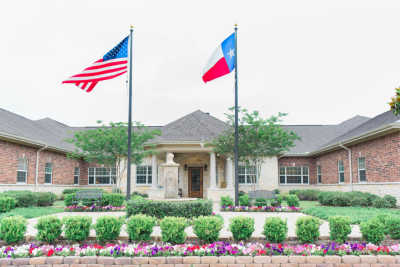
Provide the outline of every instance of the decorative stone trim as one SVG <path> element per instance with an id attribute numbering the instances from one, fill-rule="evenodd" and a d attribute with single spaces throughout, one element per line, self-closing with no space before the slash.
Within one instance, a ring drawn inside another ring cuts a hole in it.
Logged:
<path id="1" fill-rule="evenodd" d="M 54 267 L 149 267 L 319 267 L 382 267 L 400 267 L 400 256 L 380 255 L 363 255 L 359 256 L 349 255 L 343 256 L 218 256 L 193 256 L 183 257 L 179 256 L 163 257 L 123 257 L 89 256 L 84 257 L 70 256 L 65 257 L 59 256 L 24 258 L 0 258 L 0 266 L 14 266 L 35 267 L 39 266 Z"/>

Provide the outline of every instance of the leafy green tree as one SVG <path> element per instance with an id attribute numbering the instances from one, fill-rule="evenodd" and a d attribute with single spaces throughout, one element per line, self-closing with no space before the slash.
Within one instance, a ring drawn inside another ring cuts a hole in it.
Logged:
<path id="1" fill-rule="evenodd" d="M 400 88 L 395 88 L 395 96 L 391 98 L 391 102 L 389 103 L 390 107 L 390 108 L 394 114 L 394 115 L 399 116 L 400 114 Z"/>
<path id="2" fill-rule="evenodd" d="M 100 121 L 96 122 L 101 125 L 98 128 L 75 132 L 73 138 L 67 139 L 66 141 L 73 144 L 76 148 L 74 152 L 68 154 L 68 157 L 73 158 L 82 158 L 88 162 L 93 162 L 107 166 L 116 168 L 116 177 L 115 186 L 120 189 L 121 183 L 121 175 L 125 172 L 127 164 L 128 146 L 128 128 L 127 123 L 119 122 L 115 123 L 111 122 L 109 125 L 105 125 Z M 136 127 L 132 130 L 131 141 L 131 163 L 139 165 L 145 157 L 154 153 L 154 146 L 147 143 L 157 135 L 160 135 L 160 132 L 156 130 L 151 131 L 140 123 L 136 122 L 132 124 Z"/>
<path id="3" fill-rule="evenodd" d="M 283 117 L 287 115 L 281 112 L 276 116 L 272 116 L 266 119 L 261 118 L 258 111 L 249 112 L 245 109 L 239 108 L 238 125 L 238 153 L 239 161 L 249 165 L 256 166 L 257 170 L 257 182 L 261 171 L 261 166 L 267 157 L 279 155 L 287 151 L 294 146 L 294 141 L 300 138 L 294 132 L 283 129 L 280 124 Z M 215 139 L 211 144 L 215 152 L 233 158 L 234 156 L 234 142 L 235 138 L 234 125 L 234 108 L 230 108 L 230 113 L 226 114 L 230 127 L 222 134 Z"/>

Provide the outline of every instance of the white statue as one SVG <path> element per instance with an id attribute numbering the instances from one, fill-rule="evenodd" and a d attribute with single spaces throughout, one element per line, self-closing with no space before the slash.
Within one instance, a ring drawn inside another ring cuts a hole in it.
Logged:
<path id="1" fill-rule="evenodd" d="M 170 152 L 167 152 L 166 157 L 166 164 L 177 164 L 177 163 L 173 161 L 174 157 L 174 154 Z"/>

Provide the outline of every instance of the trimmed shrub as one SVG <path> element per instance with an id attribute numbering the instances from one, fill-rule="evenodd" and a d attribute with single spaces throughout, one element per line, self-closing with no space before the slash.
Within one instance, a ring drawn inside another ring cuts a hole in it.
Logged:
<path id="1" fill-rule="evenodd" d="M 96 221 L 94 228 L 96 232 L 96 239 L 103 242 L 106 241 L 116 240 L 119 236 L 120 234 L 121 228 L 124 222 L 123 218 L 118 218 L 114 216 L 100 216 Z"/>
<path id="2" fill-rule="evenodd" d="M 180 217 L 191 218 L 201 216 L 208 216 L 212 214 L 212 202 L 208 200 L 181 201 L 155 201 L 147 199 L 141 199 L 137 200 L 132 200 L 128 201 L 126 209 L 127 209 L 127 216 L 138 214 L 144 214 L 158 218 L 169 217 Z"/>
<path id="3" fill-rule="evenodd" d="M 121 194 L 117 193 L 110 193 L 106 194 L 103 194 L 101 201 L 101 205 L 103 206 L 107 206 L 110 205 L 115 207 L 119 207 L 122 206 L 125 200 L 125 196 Z"/>
<path id="4" fill-rule="evenodd" d="M 139 196 L 143 198 L 147 198 L 149 197 L 147 193 L 142 193 L 135 191 L 131 194 L 131 198 L 134 198 L 135 196 Z"/>
<path id="5" fill-rule="evenodd" d="M 272 191 L 276 194 L 280 194 L 280 190 L 279 189 L 275 189 Z"/>
<path id="6" fill-rule="evenodd" d="M 307 189 L 303 190 L 291 190 L 290 189 L 289 194 L 296 194 L 299 199 L 300 200 L 313 201 L 318 200 L 318 196 L 321 191 L 312 189 Z"/>
<path id="7" fill-rule="evenodd" d="M 376 218 L 375 218 L 360 223 L 360 229 L 362 234 L 362 238 L 368 242 L 374 243 L 374 244 L 378 245 L 383 241 L 385 237 L 384 230 L 384 226 L 382 222 Z"/>
<path id="8" fill-rule="evenodd" d="M 197 237 L 201 240 L 205 242 L 210 243 L 217 241 L 219 236 L 219 232 L 220 232 L 224 224 L 223 218 L 222 220 L 221 217 L 213 216 L 200 216 L 193 221 L 193 230 Z"/>
<path id="9" fill-rule="evenodd" d="M 330 239 L 336 242 L 344 243 L 347 239 L 348 236 L 351 232 L 350 218 L 349 217 L 341 216 L 333 216 L 329 218 Z"/>
<path id="10" fill-rule="evenodd" d="M 239 205 L 242 206 L 249 206 L 250 202 L 249 200 L 249 196 L 246 194 L 239 197 Z"/>
<path id="11" fill-rule="evenodd" d="M 185 229 L 187 225 L 187 222 L 185 218 L 179 217 L 165 217 L 165 218 L 161 220 L 160 224 L 162 241 L 171 243 L 176 244 L 181 244 L 185 242 L 186 236 Z"/>
<path id="12" fill-rule="evenodd" d="M 319 227 L 321 223 L 319 219 L 313 217 L 307 216 L 305 217 L 301 217 L 297 219 L 296 224 L 296 235 L 298 239 L 301 243 L 313 243 L 318 240 L 318 239 L 320 235 Z"/>
<path id="13" fill-rule="evenodd" d="M 287 221 L 282 219 L 278 217 L 270 217 L 265 220 L 263 235 L 265 236 L 267 241 L 275 243 L 282 243 L 287 237 L 288 228 L 287 225 Z"/>
<path id="14" fill-rule="evenodd" d="M 298 199 L 297 195 L 287 195 L 286 197 L 286 201 L 288 205 L 288 206 L 293 207 L 298 207 L 300 205 L 299 201 L 299 197 Z"/>
<path id="15" fill-rule="evenodd" d="M 373 205 L 376 208 L 389 208 L 385 205 L 387 205 L 386 201 L 382 198 L 378 198 L 374 200 Z"/>
<path id="16" fill-rule="evenodd" d="M 381 215 L 377 215 L 375 218 L 381 222 L 384 226 L 384 233 L 385 235 L 389 234 L 388 221 L 391 217 L 391 215 L 387 214 L 379 214 Z"/>
<path id="17" fill-rule="evenodd" d="M 0 196 L 0 212 L 7 212 L 14 208 L 15 208 L 16 200 L 14 198 L 6 196 Z"/>
<path id="18" fill-rule="evenodd" d="M 350 205 L 372 206 L 375 199 L 379 198 L 378 196 L 370 193 L 356 191 L 352 192 L 331 192 L 320 192 L 318 196 L 318 200 L 321 205 L 332 206 L 352 206 Z"/>
<path id="19" fill-rule="evenodd" d="M 70 194 L 65 194 L 64 197 L 64 205 L 67 206 L 72 206 L 76 200 L 75 195 L 75 193 L 68 193 Z"/>
<path id="20" fill-rule="evenodd" d="M 92 220 L 91 217 L 87 216 L 69 216 L 63 218 L 64 230 L 65 238 L 70 241 L 83 241 L 87 239 L 89 235 Z"/>
<path id="21" fill-rule="evenodd" d="M 6 191 L 1 195 L 12 197 L 16 200 L 16 207 L 22 207 L 37 206 L 37 195 L 35 194 L 31 191 L 24 190 L 22 191 Z"/>
<path id="22" fill-rule="evenodd" d="M 396 208 L 397 200 L 394 196 L 389 195 L 385 195 L 383 198 L 386 203 L 386 206 L 389 208 Z"/>
<path id="23" fill-rule="evenodd" d="M 81 190 L 88 191 L 92 190 L 95 191 L 100 191 L 105 192 L 105 190 L 101 188 L 67 188 L 69 189 L 64 189 L 62 192 L 63 195 L 74 193 L 78 192 L 79 191 L 83 191 Z"/>
<path id="24" fill-rule="evenodd" d="M 127 231 L 129 235 L 129 239 L 133 241 L 147 241 L 151 239 L 151 234 L 153 230 L 153 228 L 156 224 L 156 219 L 153 217 L 145 215 L 139 214 L 137 215 L 131 216 L 127 221 L 126 226 L 127 224 Z"/>
<path id="25" fill-rule="evenodd" d="M 386 227 L 388 231 L 388 233 L 392 239 L 400 239 L 400 218 L 398 217 L 389 217 L 387 221 L 386 222 Z"/>
<path id="26" fill-rule="evenodd" d="M 63 224 L 61 220 L 55 216 L 45 216 L 40 218 L 39 217 L 38 222 L 35 226 L 35 227 L 38 231 L 36 238 L 40 241 L 46 242 L 48 243 L 52 243 L 57 239 L 59 238 L 62 232 L 62 226 Z"/>
<path id="27" fill-rule="evenodd" d="M 271 200 L 271 206 L 277 207 L 281 206 L 283 199 L 282 195 L 276 195 L 276 198 Z"/>
<path id="28" fill-rule="evenodd" d="M 220 203 L 221 206 L 233 206 L 234 204 L 233 199 L 229 196 L 221 196 Z"/>
<path id="29" fill-rule="evenodd" d="M 23 240 L 27 227 L 27 223 L 26 219 L 21 216 L 9 216 L 11 217 L 6 217 L 1 219 L 0 222 L 0 238 L 6 242 L 8 244 L 15 243 Z"/>
<path id="30" fill-rule="evenodd" d="M 229 228 L 232 233 L 234 240 L 237 241 L 248 240 L 251 236 L 255 229 L 254 224 L 254 219 L 250 217 L 241 216 L 237 216 L 233 218 L 232 218 L 230 223 Z"/>
<path id="31" fill-rule="evenodd" d="M 268 199 L 262 198 L 256 198 L 255 202 L 255 206 L 261 207 L 264 206 L 268 206 Z"/>
<path id="32" fill-rule="evenodd" d="M 37 201 L 37 205 L 40 206 L 52 206 L 55 201 L 57 198 L 57 197 L 54 193 L 50 192 L 36 192 Z"/>

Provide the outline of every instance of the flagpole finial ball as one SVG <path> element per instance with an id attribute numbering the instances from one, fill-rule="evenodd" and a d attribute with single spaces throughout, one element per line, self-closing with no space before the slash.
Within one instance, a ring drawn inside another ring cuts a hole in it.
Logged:
<path id="1" fill-rule="evenodd" d="M 135 27 L 132 25 L 130 25 L 130 29 L 133 29 Z"/>

